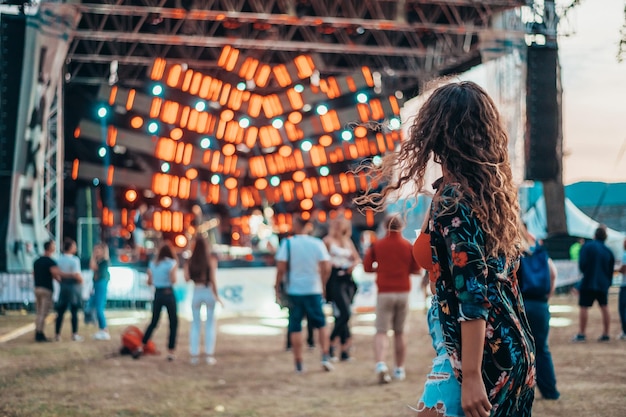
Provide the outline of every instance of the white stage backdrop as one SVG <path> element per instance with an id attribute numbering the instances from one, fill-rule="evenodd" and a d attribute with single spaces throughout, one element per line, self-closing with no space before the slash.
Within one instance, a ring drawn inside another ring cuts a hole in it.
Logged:
<path id="1" fill-rule="evenodd" d="M 15 143 L 15 154 L 12 184 L 13 193 L 9 217 L 9 225 L 7 235 L 7 268 L 9 272 L 31 271 L 33 262 L 43 250 L 43 243 L 50 238 L 43 224 L 44 184 L 43 173 L 48 131 L 47 122 L 58 83 L 63 81 L 63 67 L 70 41 L 70 35 L 78 21 L 78 14 L 74 8 L 60 4 L 47 8 L 42 8 L 37 15 L 28 17 L 25 38 L 25 49 L 19 100 L 19 107 Z"/>

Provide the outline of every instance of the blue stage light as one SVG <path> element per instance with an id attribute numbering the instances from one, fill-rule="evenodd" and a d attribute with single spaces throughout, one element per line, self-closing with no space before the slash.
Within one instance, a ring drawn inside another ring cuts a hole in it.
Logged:
<path id="1" fill-rule="evenodd" d="M 301 84 L 297 84 L 294 86 L 294 90 L 299 93 L 302 93 L 304 90 L 304 86 Z"/>
<path id="2" fill-rule="evenodd" d="M 330 174 L 330 170 L 327 166 L 323 166 L 319 168 L 319 171 L 320 175 L 325 177 L 329 175 Z"/>
<path id="3" fill-rule="evenodd" d="M 163 86 L 159 84 L 156 84 L 152 87 L 151 91 L 152 95 L 156 96 L 160 96 L 163 92 L 164 91 Z"/>
<path id="4" fill-rule="evenodd" d="M 282 120 L 278 118 L 277 118 L 272 121 L 272 125 L 275 129 L 279 129 L 283 127 L 283 123 L 284 124 Z"/>
<path id="5" fill-rule="evenodd" d="M 367 94 L 363 93 L 360 93 L 356 95 L 357 102 L 362 104 L 367 103 L 368 99 L 368 98 Z"/>
<path id="6" fill-rule="evenodd" d="M 277 176 L 272 176 L 270 179 L 270 184 L 275 187 L 279 185 L 280 185 L 280 178 Z"/>
<path id="7" fill-rule="evenodd" d="M 108 108 L 104 106 L 100 106 L 97 111 L 97 113 L 98 117 L 103 118 L 105 118 L 108 114 Z"/>
<path id="8" fill-rule="evenodd" d="M 202 149 L 206 149 L 210 148 L 211 144 L 211 142 L 210 138 L 206 137 L 205 137 L 201 139 L 200 144 L 200 145 Z"/>
<path id="9" fill-rule="evenodd" d="M 197 112 L 202 112 L 206 110 L 207 107 L 206 102 L 202 101 L 198 101 L 195 105 L 195 110 L 199 111 Z"/>
<path id="10" fill-rule="evenodd" d="M 352 132 L 348 130 L 343 130 L 341 134 L 341 138 L 345 141 L 348 141 L 352 139 L 353 137 L 353 136 Z"/>
<path id="11" fill-rule="evenodd" d="M 244 129 L 249 127 L 250 125 L 250 119 L 249 119 L 246 117 L 242 117 L 239 121 L 239 126 Z"/>
<path id="12" fill-rule="evenodd" d="M 320 104 L 322 105 L 318 105 L 316 109 L 317 114 L 321 116 L 321 115 L 325 115 L 328 111 L 328 107 L 326 105 Z"/>
<path id="13" fill-rule="evenodd" d="M 107 148 L 105 147 L 100 147 L 98 151 L 98 155 L 102 158 L 104 158 L 106 156 L 107 152 Z"/>
<path id="14" fill-rule="evenodd" d="M 307 152 L 311 150 L 312 149 L 312 145 L 311 141 L 307 140 L 304 140 L 300 145 L 301 150 Z"/>
<path id="15" fill-rule="evenodd" d="M 159 125 L 158 122 L 153 121 L 147 124 L 147 131 L 151 134 L 155 134 L 157 133 L 159 129 Z"/>
<path id="16" fill-rule="evenodd" d="M 165 173 L 169 172 L 170 168 L 170 164 L 167 162 L 163 162 L 161 165 L 161 170 L 164 174 Z"/>
<path id="17" fill-rule="evenodd" d="M 211 178 L 211 183 L 214 185 L 218 185 L 219 183 L 220 185 L 221 179 L 220 175 L 216 174 L 214 174 Z"/>

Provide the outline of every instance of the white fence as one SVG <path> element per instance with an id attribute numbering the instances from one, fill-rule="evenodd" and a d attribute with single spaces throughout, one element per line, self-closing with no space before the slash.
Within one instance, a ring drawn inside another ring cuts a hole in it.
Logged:
<path id="1" fill-rule="evenodd" d="M 224 305 L 224 310 L 236 313 L 272 311 L 277 308 L 274 297 L 275 267 L 260 267 L 258 268 L 229 268 L 219 269 L 217 274 L 218 290 Z M 153 297 L 153 289 L 146 284 L 146 274 L 129 267 L 110 267 L 111 279 L 108 288 L 108 300 L 129 302 L 130 306 L 151 301 Z M 17 306 L 28 306 L 34 302 L 33 277 L 28 273 L 0 273 L 0 305 Z M 360 267 L 354 271 L 354 277 L 359 287 L 353 305 L 357 311 L 366 311 L 374 308 L 377 294 L 374 274 L 364 273 Z M 555 263 L 559 272 L 556 288 L 572 285 L 580 278 L 576 262 L 558 259 Z M 420 289 L 421 276 L 412 276 L 412 288 L 410 300 L 411 308 L 418 309 L 424 307 L 425 298 Z M 179 283 L 175 287 L 179 298 L 188 301 L 191 296 L 191 283 L 184 283 L 181 270 L 179 273 Z M 85 282 L 83 286 L 83 299 L 88 299 L 92 284 L 92 271 L 82 271 Z M 55 300 L 58 293 L 58 286 L 55 282 Z"/>

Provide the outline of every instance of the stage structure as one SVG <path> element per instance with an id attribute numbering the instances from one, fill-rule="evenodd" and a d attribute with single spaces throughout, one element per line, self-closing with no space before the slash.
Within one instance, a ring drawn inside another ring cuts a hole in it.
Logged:
<path id="1" fill-rule="evenodd" d="M 529 2 L 522 0 L 387 1 L 373 0 L 330 1 L 286 0 L 120 0 L 74 3 L 40 2 L 36 19 L 54 15 L 58 7 L 69 8 L 75 17 L 56 57 L 66 59 L 45 73 L 66 83 L 48 98 L 47 126 L 56 127 L 57 135 L 45 133 L 48 143 L 46 174 L 37 201 L 42 201 L 42 226 L 55 223 L 65 193 L 65 234 L 70 234 L 79 214 L 101 217 L 103 224 L 121 224 L 124 217 L 130 230 L 141 202 L 156 206 L 161 213 L 179 211 L 184 222 L 196 206 L 223 206 L 238 223 L 254 209 L 272 205 L 278 213 L 304 212 L 312 216 L 350 208 L 351 197 L 370 185 L 349 173 L 361 160 L 381 157 L 401 140 L 397 118 L 402 101 L 417 94 L 425 83 L 438 76 L 459 73 L 509 51 L 498 46 L 518 41 L 523 36 L 522 11 Z M 99 196 L 88 213 L 79 200 L 81 193 Z M 182 118 L 185 106 L 197 116 L 195 132 Z M 198 133 L 199 120 L 214 121 L 214 131 Z M 196 181 L 187 198 L 181 198 L 181 182 Z M 166 102 L 179 104 L 177 115 L 164 112 Z M 65 160 L 64 184 L 60 184 L 59 156 Z M 494 25 L 507 11 L 513 24 Z M 323 193 L 321 180 L 334 187 L 336 192 Z M 37 249 L 48 235 L 34 237 Z M 30 268 L 26 258 L 13 269 Z M 283 184 L 293 182 L 292 197 Z M 238 159 L 236 163 L 225 164 L 227 156 Z M 270 160 L 279 166 L 272 174 Z M 158 120 L 157 131 L 147 130 Z M 374 218 L 362 218 L 371 227 Z M 257 130 L 256 142 L 249 132 Z M 56 238 L 63 233 L 56 227 Z"/>

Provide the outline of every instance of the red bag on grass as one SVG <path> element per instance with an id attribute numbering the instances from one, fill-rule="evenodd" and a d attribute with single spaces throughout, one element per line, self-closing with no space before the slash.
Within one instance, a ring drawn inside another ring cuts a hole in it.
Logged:
<path id="1" fill-rule="evenodd" d="M 137 327 L 131 325 L 126 328 L 122 333 L 121 338 L 122 346 L 120 349 L 120 354 L 132 354 L 142 347 L 143 332 Z M 146 344 L 143 348 L 143 354 L 158 354 L 154 342 L 150 340 Z"/>

